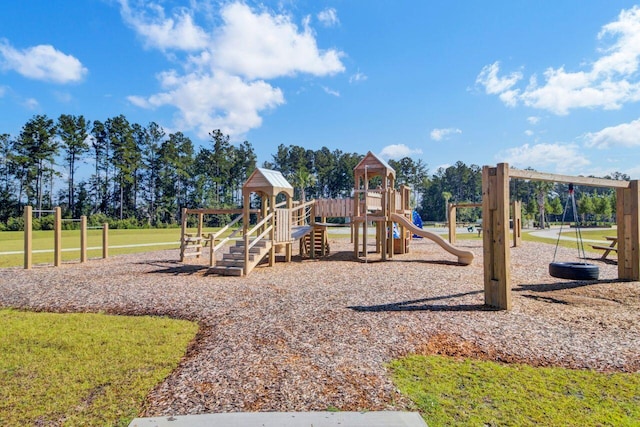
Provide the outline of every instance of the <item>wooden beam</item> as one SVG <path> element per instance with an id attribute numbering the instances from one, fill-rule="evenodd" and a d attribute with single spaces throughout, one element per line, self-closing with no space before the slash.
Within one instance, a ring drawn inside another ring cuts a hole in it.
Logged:
<path id="1" fill-rule="evenodd" d="M 634 280 L 640 280 L 640 216 L 639 212 L 640 206 L 640 190 L 638 180 L 633 180 L 629 189 L 617 189 L 617 205 L 616 212 L 618 243 L 618 277 L 621 279 Z"/>
<path id="2" fill-rule="evenodd" d="M 31 269 L 32 265 L 32 206 L 28 205 L 24 207 L 24 269 Z"/>
<path id="3" fill-rule="evenodd" d="M 483 249 L 485 304 L 489 306 L 505 310 L 511 310 L 510 248 L 508 235 L 509 223 L 509 169 L 507 163 L 500 163 L 496 168 L 484 166 L 482 178 L 483 202 Z"/>
<path id="4" fill-rule="evenodd" d="M 59 267 L 62 263 L 62 224 L 61 207 L 55 207 L 54 210 L 54 266 Z"/>
<path id="5" fill-rule="evenodd" d="M 104 259 L 108 258 L 109 242 L 108 238 L 109 232 L 109 226 L 108 222 L 103 224 L 102 243 L 102 256 Z"/>
<path id="6" fill-rule="evenodd" d="M 87 218 L 84 214 L 80 218 L 80 262 L 83 263 L 87 261 Z"/>
<path id="7" fill-rule="evenodd" d="M 456 236 L 457 214 L 457 206 L 459 205 L 449 203 L 448 208 L 448 228 L 449 242 L 454 245 L 456 244 Z"/>
<path id="8" fill-rule="evenodd" d="M 546 173 L 534 171 L 514 169 L 509 169 L 508 174 L 510 178 L 514 178 L 561 183 L 571 183 L 579 185 L 596 187 L 619 188 L 629 188 L 631 182 L 625 181 L 608 179 L 566 175 Z"/>
<path id="9" fill-rule="evenodd" d="M 521 246 L 522 242 L 522 236 L 521 232 L 522 228 L 522 203 L 523 202 L 519 201 L 512 202 L 513 212 L 512 216 L 513 226 L 513 246 L 517 247 Z"/>
<path id="10" fill-rule="evenodd" d="M 481 207 L 483 206 L 482 203 L 458 203 L 452 204 L 454 203 L 450 204 L 455 207 L 462 208 L 466 208 Z"/>

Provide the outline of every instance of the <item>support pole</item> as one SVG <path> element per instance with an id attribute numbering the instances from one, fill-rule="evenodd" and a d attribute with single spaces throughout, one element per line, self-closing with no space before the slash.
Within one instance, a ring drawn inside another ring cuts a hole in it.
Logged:
<path id="1" fill-rule="evenodd" d="M 456 243 L 456 235 L 457 213 L 457 207 L 452 203 L 448 203 L 448 227 L 449 241 L 452 245 Z"/>
<path id="2" fill-rule="evenodd" d="M 505 310 L 511 310 L 510 249 L 508 236 L 509 220 L 509 169 L 507 163 L 501 163 L 494 167 L 483 166 L 482 182 L 483 198 L 483 229 L 484 277 L 485 305 Z"/>
<path id="3" fill-rule="evenodd" d="M 618 243 L 618 277 L 622 279 L 632 280 L 636 281 L 640 279 L 640 186 L 638 180 L 632 180 L 629 187 L 625 189 L 617 188 L 617 207 L 616 211 Z"/>
<path id="4" fill-rule="evenodd" d="M 522 215 L 522 201 L 515 201 L 512 203 L 513 209 L 513 213 L 512 217 L 513 223 L 513 246 L 518 247 L 522 245 L 522 225 L 521 221 Z"/>
<path id="5" fill-rule="evenodd" d="M 195 257 L 199 259 L 201 255 L 203 244 L 202 236 L 203 234 L 203 219 L 204 215 L 201 211 L 198 214 L 198 223 L 197 236 L 198 240 L 197 240 L 196 244 L 200 246 L 198 250 L 198 254 Z"/>
<path id="6" fill-rule="evenodd" d="M 54 266 L 59 267 L 62 263 L 62 240 L 61 227 L 62 223 L 61 212 L 61 208 L 57 206 L 54 210 Z"/>
<path id="7" fill-rule="evenodd" d="M 103 259 L 104 259 L 108 258 L 109 254 L 108 253 L 109 245 L 108 238 L 109 230 L 109 226 L 108 222 L 103 224 L 102 237 L 102 255 Z"/>
<path id="8" fill-rule="evenodd" d="M 184 262 L 186 249 L 186 245 L 187 217 L 187 209 L 182 207 L 181 212 L 181 222 L 180 255 L 180 262 Z"/>
<path id="9" fill-rule="evenodd" d="M 84 264 L 87 260 L 87 217 L 83 214 L 80 219 L 80 262 Z"/>
<path id="10" fill-rule="evenodd" d="M 30 269 L 32 266 L 32 206 L 25 206 L 24 209 L 24 269 Z"/>
<path id="11" fill-rule="evenodd" d="M 276 216 L 276 195 L 272 195 L 270 199 L 270 203 L 269 210 L 272 215 L 270 220 L 270 224 L 271 228 L 269 234 L 269 238 L 271 241 L 271 248 L 269 252 L 269 266 L 273 267 L 275 263 L 275 257 L 276 245 L 275 238 Z"/>

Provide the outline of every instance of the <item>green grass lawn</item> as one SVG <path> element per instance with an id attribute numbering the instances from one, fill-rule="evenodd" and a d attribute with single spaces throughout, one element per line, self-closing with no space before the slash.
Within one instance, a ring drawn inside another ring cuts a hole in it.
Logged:
<path id="1" fill-rule="evenodd" d="M 180 228 L 169 228 L 167 229 L 109 229 L 109 256 L 166 249 L 179 249 Z M 54 244 L 54 236 L 53 231 L 34 231 L 32 236 L 33 256 L 33 264 L 53 264 L 54 258 L 54 252 L 38 253 L 37 250 L 53 250 Z M 62 262 L 80 260 L 80 230 L 62 230 Z M 0 252 L 24 251 L 24 232 L 0 232 Z M 102 257 L 102 229 L 92 229 L 87 231 L 87 248 L 98 248 L 89 250 L 87 254 L 89 258 L 95 258 Z M 22 266 L 24 262 L 23 254 L 0 254 L 0 268 Z M 218 229 L 208 228 L 204 232 L 212 232 Z M 73 248 L 78 248 L 78 250 L 65 251 Z M 195 232 L 194 228 L 188 232 Z"/>
<path id="2" fill-rule="evenodd" d="M 394 381 L 401 391 L 413 401 L 430 427 L 444 426 L 640 426 L 640 374 L 620 373 L 598 373 L 593 371 L 556 368 L 539 368 L 518 364 L 502 364 L 494 362 L 471 360 L 460 360 L 444 356 L 411 356 L 391 362 L 390 367 Z"/>
<path id="3" fill-rule="evenodd" d="M 145 396 L 177 366 L 189 343 L 194 339 L 198 326 L 192 322 L 153 317 L 110 316 L 98 314 L 57 314 L 24 312 L 4 309 L 0 313 L 0 426 L 43 425 L 83 426 L 90 425 L 127 426 L 141 411 Z"/>

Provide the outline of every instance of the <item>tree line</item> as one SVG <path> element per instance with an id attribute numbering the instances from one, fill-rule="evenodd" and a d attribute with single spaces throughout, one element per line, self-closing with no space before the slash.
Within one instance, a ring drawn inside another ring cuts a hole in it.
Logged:
<path id="1" fill-rule="evenodd" d="M 242 203 L 241 190 L 243 184 L 257 166 L 257 158 L 253 146 L 247 141 L 235 144 L 219 130 L 210 131 L 208 143 L 196 149 L 191 139 L 180 132 L 168 133 L 154 121 L 145 126 L 129 122 L 124 115 L 91 121 L 82 116 L 62 114 L 56 121 L 44 115 L 35 115 L 25 123 L 18 135 L 0 134 L 0 227 L 10 228 L 9 223 L 18 225 L 23 206 L 30 205 L 41 211 L 60 205 L 66 218 L 75 218 L 84 215 L 108 219 L 122 226 L 160 226 L 179 223 L 181 207 L 237 207 Z M 316 151 L 295 145 L 281 145 L 263 167 L 281 171 L 294 187 L 297 200 L 350 197 L 354 186 L 353 169 L 365 155 L 324 147 Z M 424 161 L 405 157 L 388 163 L 396 170 L 396 185 L 408 184 L 413 190 L 413 205 L 425 221 L 441 222 L 447 220 L 447 203 L 482 202 L 482 167 L 459 162 L 430 174 Z M 541 222 L 561 219 L 567 197 L 566 185 L 511 180 L 511 198 L 523 201 L 524 217 Z M 580 188 L 578 207 L 582 221 L 609 221 L 615 213 L 615 191 L 608 189 Z M 459 209 L 457 219 L 462 222 L 473 222 L 481 218 L 481 208 Z M 78 166 L 84 162 L 91 163 L 91 175 L 77 179 Z M 626 175 L 617 173 L 605 178 L 630 179 Z"/>

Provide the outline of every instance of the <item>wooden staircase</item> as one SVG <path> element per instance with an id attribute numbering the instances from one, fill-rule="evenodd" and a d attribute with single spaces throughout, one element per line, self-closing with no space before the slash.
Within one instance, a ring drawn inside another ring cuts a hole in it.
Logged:
<path id="1" fill-rule="evenodd" d="M 326 229 L 322 227 L 315 227 L 315 235 L 314 256 L 324 256 L 328 255 L 330 251 Z M 311 233 L 304 236 L 300 241 L 300 253 L 306 256 L 311 256 Z"/>
<path id="2" fill-rule="evenodd" d="M 215 265 L 209 268 L 209 273 L 230 276 L 242 276 L 245 270 L 244 259 L 244 240 L 238 240 L 235 245 L 230 247 L 230 251 L 223 254 L 223 260 L 216 261 Z M 249 264 L 247 270 L 249 272 L 262 261 L 269 252 L 272 246 L 271 241 L 262 239 L 249 250 Z"/>

